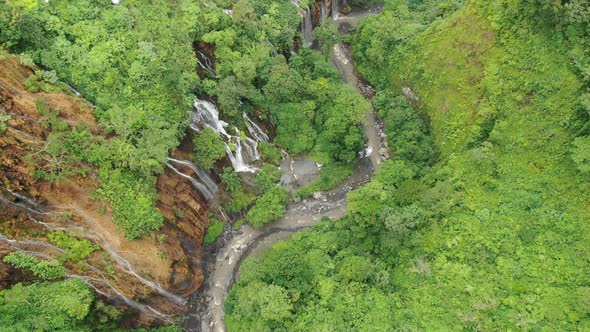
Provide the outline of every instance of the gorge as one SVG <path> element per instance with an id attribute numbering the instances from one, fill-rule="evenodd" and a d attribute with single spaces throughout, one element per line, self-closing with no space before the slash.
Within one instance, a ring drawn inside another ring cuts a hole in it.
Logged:
<path id="1" fill-rule="evenodd" d="M 120 0 L 0 0 L 0 329 L 4 331 L 350 331 L 461 330 L 586 331 L 590 326 L 589 209 L 590 137 L 589 68 L 590 5 L 586 1 L 518 0 L 319 0 Z"/>

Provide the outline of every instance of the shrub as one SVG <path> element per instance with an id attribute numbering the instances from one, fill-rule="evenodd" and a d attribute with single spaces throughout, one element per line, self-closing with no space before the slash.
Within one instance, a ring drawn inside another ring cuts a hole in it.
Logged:
<path id="1" fill-rule="evenodd" d="M 65 251 L 60 256 L 60 261 L 72 261 L 77 262 L 82 260 L 89 256 L 93 252 L 99 248 L 97 245 L 85 239 L 79 239 L 67 233 L 60 231 L 56 231 L 58 232 L 53 232 L 48 235 L 50 242 L 63 249 Z"/>
<path id="2" fill-rule="evenodd" d="M 17 268 L 31 270 L 35 276 L 39 277 L 45 280 L 57 279 L 65 277 L 65 269 L 58 261 L 42 261 L 32 255 L 21 252 L 13 252 L 4 257 L 3 261 Z"/>
<path id="3" fill-rule="evenodd" d="M 247 212 L 247 219 L 254 227 L 259 228 L 279 218 L 284 214 L 289 198 L 285 189 L 280 186 L 276 185 L 257 199 L 253 207 Z"/>
<path id="4" fill-rule="evenodd" d="M 194 149 L 193 158 L 196 164 L 207 170 L 212 169 L 216 161 L 222 158 L 226 155 L 226 149 L 218 134 L 210 128 L 206 127 L 193 138 Z"/>
<path id="5" fill-rule="evenodd" d="M 211 223 L 208 228 L 206 233 L 204 239 L 205 244 L 209 244 L 215 242 L 218 237 L 223 233 L 225 223 L 213 217 L 210 217 Z"/>

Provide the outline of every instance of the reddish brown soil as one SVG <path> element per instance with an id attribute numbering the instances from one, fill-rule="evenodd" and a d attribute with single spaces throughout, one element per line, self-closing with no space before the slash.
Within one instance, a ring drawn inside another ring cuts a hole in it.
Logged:
<path id="1" fill-rule="evenodd" d="M 35 100 L 42 98 L 50 110 L 55 111 L 71 126 L 86 125 L 97 135 L 101 134 L 91 109 L 83 99 L 63 93 L 31 93 L 25 90 L 23 82 L 33 71 L 22 66 L 14 56 L 0 61 L 0 114 L 9 114 L 8 128 L 0 136 L 0 195 L 12 201 L 19 201 L 1 188 L 7 188 L 31 198 L 52 215 L 34 216 L 44 222 L 67 227 L 74 226 L 84 230 L 78 235 L 91 239 L 103 248 L 110 247 L 131 264 L 137 273 L 150 280 L 158 282 L 169 291 L 187 296 L 199 288 L 204 279 L 201 267 L 202 238 L 208 224 L 206 203 L 201 197 L 183 178 L 167 172 L 161 175 L 157 184 L 159 199 L 158 206 L 165 218 L 165 225 L 158 234 L 129 242 L 112 221 L 112 212 L 108 204 L 92 199 L 92 193 L 98 186 L 99 180 L 94 169 L 84 164 L 88 175 L 72 177 L 57 183 L 36 180 L 32 177 L 35 168 L 26 157 L 44 145 L 48 132 L 41 124 L 42 116 L 36 111 Z M 30 213 L 0 202 L 0 232 L 8 237 L 44 239 L 44 228 L 30 220 Z M 164 312 L 177 313 L 179 309 L 157 293 L 136 280 L 119 268 L 111 279 L 116 288 L 124 294 L 137 300 L 145 302 Z M 31 279 L 32 275 L 18 271 L 0 262 L 0 289 L 8 287 L 17 282 Z M 110 264 L 99 251 L 91 257 L 92 264 L 99 269 L 105 269 Z M 12 250 L 8 244 L 0 242 L 0 259 L 8 252 Z M 85 275 L 96 277 L 96 272 L 86 271 Z"/>

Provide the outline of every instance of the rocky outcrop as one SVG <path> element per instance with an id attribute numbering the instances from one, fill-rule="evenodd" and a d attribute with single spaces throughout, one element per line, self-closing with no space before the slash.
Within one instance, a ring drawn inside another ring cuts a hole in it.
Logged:
<path id="1" fill-rule="evenodd" d="M 166 222 L 158 234 L 132 241 L 127 240 L 112 221 L 112 212 L 107 204 L 93 198 L 92 192 L 97 189 L 99 179 L 95 169 L 87 165 L 77 165 L 85 170 L 86 176 L 73 176 L 56 183 L 37 180 L 33 175 L 36 168 L 29 157 L 45 146 L 50 132 L 43 116 L 37 112 L 36 101 L 41 99 L 50 111 L 59 112 L 59 118 L 72 127 L 84 124 L 94 135 L 102 135 L 92 113 L 92 106 L 72 93 L 31 93 L 24 88 L 23 83 L 34 72 L 20 64 L 14 56 L 0 61 L 0 115 L 7 115 L 6 128 L 0 135 L 0 227 L 0 259 L 13 250 L 25 250 L 44 258 L 54 258 L 59 254 L 51 250 L 46 237 L 49 232 L 63 230 L 94 242 L 101 247 L 87 259 L 88 266 L 83 268 L 75 263 L 67 263 L 68 277 L 83 279 L 96 290 L 97 294 L 125 308 L 133 308 L 141 314 L 134 324 L 168 320 L 183 309 L 184 298 L 199 288 L 203 281 L 200 258 L 202 247 L 201 243 L 208 222 L 206 201 L 181 178 L 166 172 L 159 177 L 157 184 L 159 205 Z M 18 282 L 32 280 L 32 275 L 0 263 L 0 290 Z"/>

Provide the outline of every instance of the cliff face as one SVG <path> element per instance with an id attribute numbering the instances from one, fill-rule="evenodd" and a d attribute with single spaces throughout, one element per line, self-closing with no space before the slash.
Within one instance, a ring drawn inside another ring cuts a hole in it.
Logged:
<path id="1" fill-rule="evenodd" d="M 102 135 L 88 105 L 83 99 L 64 93 L 30 93 L 24 88 L 23 83 L 33 72 L 20 65 L 15 57 L 0 60 L 0 115 L 9 115 L 5 131 L 0 133 L 0 259 L 13 250 L 25 250 L 43 258 L 55 258 L 59 253 L 58 249 L 47 243 L 47 233 L 62 230 L 92 241 L 101 247 L 86 260 L 89 266 L 82 269 L 77 263 L 66 263 L 69 276 L 86 280 L 99 294 L 144 312 L 141 321 L 149 321 L 158 317 L 145 308 L 146 303 L 164 315 L 178 313 L 183 302 L 181 298 L 190 295 L 204 282 L 200 259 L 202 248 L 201 242 L 208 223 L 206 203 L 184 178 L 167 171 L 158 178 L 159 208 L 166 219 L 160 233 L 150 237 L 131 241 L 125 239 L 112 221 L 112 213 L 107 204 L 91 197 L 99 182 L 96 170 L 87 165 L 76 165 L 86 170 L 86 176 L 73 176 L 53 184 L 33 178 L 35 167 L 29 157 L 46 146 L 49 130 L 43 125 L 45 118 L 36 111 L 36 100 L 42 100 L 50 111 L 59 112 L 59 117 L 72 127 L 84 124 L 93 134 Z M 30 273 L 16 270 L 0 262 L 0 289 L 9 287 L 15 283 L 33 279 Z"/>

